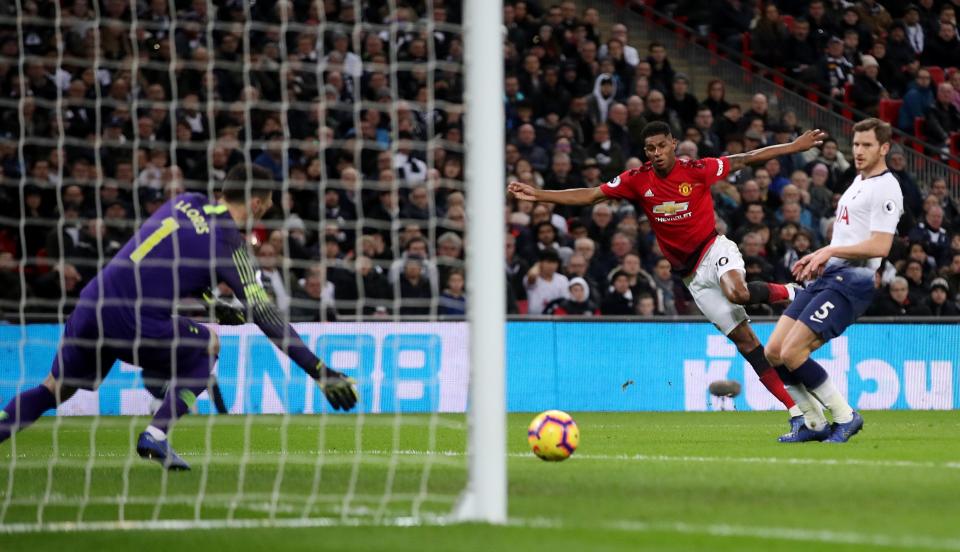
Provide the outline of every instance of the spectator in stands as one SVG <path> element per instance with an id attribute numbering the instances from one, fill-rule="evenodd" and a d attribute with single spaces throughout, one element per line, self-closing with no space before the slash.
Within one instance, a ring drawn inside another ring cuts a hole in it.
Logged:
<path id="1" fill-rule="evenodd" d="M 907 259 L 904 263 L 900 273 L 907 281 L 909 288 L 909 292 L 912 303 L 919 304 L 926 295 L 929 279 L 925 276 L 924 263 L 915 259 Z"/>
<path id="2" fill-rule="evenodd" d="M 553 301 L 546 307 L 545 312 L 551 314 L 560 316 L 565 315 L 571 315 L 592 316 L 600 314 L 595 302 L 591 297 L 591 290 L 587 282 L 581 277 L 574 277 L 569 280 L 569 297 L 559 298 Z"/>
<path id="3" fill-rule="evenodd" d="M 433 262 L 428 260 L 430 258 L 428 242 L 422 237 L 416 237 L 411 239 L 404 244 L 404 251 L 400 258 L 394 261 L 391 265 L 388 274 L 388 280 L 392 286 L 399 280 L 401 274 L 406 270 L 406 262 L 408 258 L 413 257 L 417 259 L 420 270 L 418 274 L 417 282 L 421 279 L 425 280 L 432 284 L 438 284 L 439 280 L 436 266 Z"/>
<path id="4" fill-rule="evenodd" d="M 929 296 L 925 299 L 924 304 L 929 311 L 929 315 L 938 317 L 945 316 L 956 316 L 960 315 L 960 309 L 955 301 L 950 298 L 948 282 L 943 278 L 936 278 L 931 282 Z"/>
<path id="5" fill-rule="evenodd" d="M 452 316 L 463 316 L 466 312 L 466 298 L 464 293 L 465 281 L 465 276 L 463 270 L 459 268 L 454 268 L 449 271 L 444 289 L 439 298 L 438 305 L 438 314 Z"/>
<path id="6" fill-rule="evenodd" d="M 911 135 L 914 135 L 914 120 L 918 117 L 924 117 L 934 102 L 934 94 L 931 85 L 932 80 L 929 70 L 923 68 L 917 71 L 915 80 L 907 86 L 907 91 L 903 98 L 903 103 L 900 108 L 897 127 Z"/>
<path id="7" fill-rule="evenodd" d="M 699 103 L 694 95 L 689 92 L 689 79 L 685 73 L 677 73 L 674 78 L 670 92 L 667 97 L 667 107 L 676 112 L 684 128 L 692 126 L 697 113 Z"/>
<path id="8" fill-rule="evenodd" d="M 703 103 L 706 106 L 710 109 L 715 120 L 720 120 L 724 115 L 732 106 L 725 98 L 725 85 L 723 81 L 719 79 L 712 79 L 707 86 L 707 96 Z"/>
<path id="9" fill-rule="evenodd" d="M 879 36 L 889 28 L 892 23 L 892 18 L 888 11 L 876 0 L 860 0 L 856 5 L 860 19 L 872 34 Z"/>
<path id="10" fill-rule="evenodd" d="M 611 38 L 618 41 L 623 45 L 623 58 L 630 66 L 635 67 L 640 61 L 640 57 L 637 49 L 629 45 L 627 26 L 621 23 L 616 23 L 611 26 Z M 608 55 L 608 51 L 605 46 L 600 49 L 599 55 L 602 59 Z"/>
<path id="11" fill-rule="evenodd" d="M 745 129 L 749 127 L 751 122 L 755 120 L 761 120 L 763 125 L 761 131 L 771 126 L 774 121 L 769 111 L 769 102 L 767 96 L 762 93 L 756 93 L 751 98 L 750 109 L 742 114 L 740 121 L 741 128 Z"/>
<path id="12" fill-rule="evenodd" d="M 659 90 L 651 90 L 646 99 L 646 110 L 643 115 L 648 123 L 658 121 L 663 122 L 669 125 L 674 136 L 682 136 L 682 124 L 676 112 L 668 108 L 664 94 Z"/>
<path id="13" fill-rule="evenodd" d="M 69 262 L 59 262 L 48 272 L 37 278 L 33 285 L 33 290 L 36 297 L 43 300 L 37 309 L 57 312 L 60 302 L 64 303 L 63 314 L 72 312 L 82 287 L 83 278 L 79 270 Z"/>
<path id="14" fill-rule="evenodd" d="M 634 301 L 634 297 L 629 284 L 629 277 L 625 271 L 618 270 L 611 276 L 611 288 L 601 304 L 600 309 L 601 314 L 606 315 L 619 315 L 624 316 L 634 314 L 635 305 Z"/>
<path id="15" fill-rule="evenodd" d="M 661 314 L 663 314 L 656 311 L 656 302 L 653 296 L 647 293 L 645 293 L 638 296 L 636 303 L 636 314 L 641 317 L 648 318 Z"/>
<path id="16" fill-rule="evenodd" d="M 763 14 L 757 22 L 752 32 L 751 49 L 756 60 L 769 67 L 780 67 L 784 59 L 784 51 L 788 37 L 787 29 L 781 18 L 780 11 L 774 3 L 767 3 L 763 9 Z"/>
<path id="17" fill-rule="evenodd" d="M 568 260 L 564 267 L 564 273 L 571 281 L 578 277 L 583 279 L 589 287 L 590 295 L 596 299 L 602 296 L 602 289 L 595 278 L 589 272 L 590 267 L 588 258 L 582 252 L 575 252 Z M 592 241 L 584 237 L 577 240 L 579 242 L 583 240 L 582 244 L 588 249 L 593 246 Z"/>
<path id="18" fill-rule="evenodd" d="M 662 43 L 656 42 L 651 42 L 648 49 L 649 54 L 646 60 L 651 65 L 651 74 L 649 78 L 651 88 L 659 91 L 665 93 L 669 90 L 673 81 L 675 73 L 667 56 L 667 52 L 666 48 Z"/>
<path id="19" fill-rule="evenodd" d="M 923 63 L 928 66 L 953 67 L 960 66 L 960 40 L 958 40 L 956 23 L 951 21 L 940 21 L 937 34 L 927 36 L 922 56 Z"/>
<path id="20" fill-rule="evenodd" d="M 811 28 L 810 33 L 813 39 L 818 52 L 823 50 L 832 36 L 836 36 L 840 32 L 831 14 L 827 11 L 824 0 L 812 0 L 809 4 L 806 18 L 810 23 Z"/>
<path id="21" fill-rule="evenodd" d="M 873 39 L 871 31 L 860 19 L 860 13 L 853 5 L 849 5 L 843 9 L 842 16 L 839 25 L 840 32 L 845 36 L 851 31 L 855 32 L 857 37 L 856 42 L 859 47 L 865 50 L 869 50 L 872 47 Z M 855 50 L 854 53 L 860 52 Z"/>
<path id="22" fill-rule="evenodd" d="M 943 212 L 944 225 L 957 229 L 958 223 L 960 223 L 960 209 L 948 190 L 947 186 L 946 179 L 942 177 L 937 177 L 930 183 L 930 195 L 935 196 L 938 200 Z"/>
<path id="23" fill-rule="evenodd" d="M 871 116 L 876 117 L 880 100 L 889 98 L 889 93 L 882 83 L 878 80 L 879 72 L 879 62 L 872 56 L 863 54 L 862 59 L 863 72 L 855 76 L 851 96 L 853 106 Z"/>
<path id="24" fill-rule="evenodd" d="M 815 40 L 810 34 L 810 22 L 805 19 L 799 19 L 794 22 L 790 37 L 786 39 L 783 49 L 783 63 L 790 76 L 802 81 L 808 81 L 812 78 L 813 68 L 818 62 L 820 48 L 817 47 Z"/>
<path id="25" fill-rule="evenodd" d="M 929 309 L 924 305 L 917 302 L 911 298 L 909 291 L 909 282 L 904 278 L 898 275 L 889 285 L 886 293 L 876 295 L 873 302 L 867 311 L 867 316 L 920 316 L 929 314 Z"/>
<path id="26" fill-rule="evenodd" d="M 960 111 L 953 104 L 954 89 L 949 82 L 942 82 L 937 88 L 935 103 L 927 112 L 923 131 L 927 142 L 936 147 L 945 155 L 949 154 L 949 139 L 951 133 L 960 131 Z M 957 59 L 960 60 L 960 48 L 958 48 Z"/>
<path id="27" fill-rule="evenodd" d="M 823 91 L 835 99 L 842 100 L 845 92 L 844 86 L 853 82 L 854 67 L 851 61 L 844 57 L 844 41 L 838 37 L 833 36 L 828 41 L 825 55 L 818 64 L 816 81 Z"/>
<path id="28" fill-rule="evenodd" d="M 336 321 L 336 312 L 334 308 L 334 285 L 326 280 L 326 271 L 323 263 L 316 263 L 307 270 L 305 277 L 298 282 L 294 289 L 290 303 L 290 320 L 304 322 Z"/>
<path id="29" fill-rule="evenodd" d="M 424 258 L 414 254 L 409 254 L 402 262 L 403 271 L 399 278 L 399 288 L 401 304 L 400 309 L 400 315 L 426 315 L 431 313 L 434 294 L 432 285 L 425 275 Z"/>
<path id="30" fill-rule="evenodd" d="M 923 199 L 921 193 L 917 184 L 913 177 L 906 168 L 906 159 L 901 145 L 895 144 L 891 147 L 888 159 L 888 166 L 899 182 L 903 194 L 905 211 L 912 219 L 916 219 L 922 212 L 922 207 Z"/>
<path id="31" fill-rule="evenodd" d="M 656 286 L 657 295 L 661 300 L 661 304 L 657 310 L 665 315 L 670 315 L 687 314 L 686 302 L 684 299 L 684 288 L 673 274 L 669 262 L 664 258 L 660 258 L 655 262 L 652 278 Z"/>
<path id="32" fill-rule="evenodd" d="M 939 259 L 943 258 L 949 247 L 949 239 L 947 231 L 943 227 L 944 210 L 938 205 L 934 205 L 928 208 L 923 221 L 918 224 L 909 234 L 910 241 L 922 244 L 928 253 L 935 259 Z"/>
<path id="33" fill-rule="evenodd" d="M 722 0 L 716 4 L 711 18 L 713 31 L 717 34 L 724 45 L 737 51 L 742 51 L 742 40 L 745 33 L 749 33 L 754 14 L 750 2 L 743 0 Z"/>
<path id="34" fill-rule="evenodd" d="M 538 261 L 528 270 L 524 284 L 528 301 L 528 313 L 533 314 L 542 314 L 546 306 L 555 299 L 569 297 L 569 282 L 566 276 L 558 272 L 560 261 L 559 255 L 553 249 L 544 249 L 539 252 Z"/>
<path id="35" fill-rule="evenodd" d="M 613 142 L 610 137 L 609 128 L 606 123 L 601 123 L 594 126 L 592 142 L 586 150 L 587 155 L 596 160 L 600 169 L 600 177 L 602 181 L 609 181 L 622 171 L 625 160 L 624 153 L 616 142 Z"/>
<path id="36" fill-rule="evenodd" d="M 826 165 L 820 162 L 814 162 L 811 169 L 810 186 L 809 192 L 810 196 L 809 208 L 816 217 L 821 217 L 828 216 L 831 212 L 833 192 L 827 187 L 829 179 L 829 170 Z"/>
<path id="37" fill-rule="evenodd" d="M 616 100 L 615 96 L 617 92 L 617 85 L 613 76 L 608 73 L 603 73 L 596 78 L 590 98 L 588 100 L 588 111 L 591 119 L 595 124 L 604 122 L 607 120 L 609 108 Z"/>
<path id="38" fill-rule="evenodd" d="M 927 30 L 921 21 L 920 10 L 916 5 L 911 4 L 906 9 L 903 20 L 903 25 L 906 32 L 906 37 L 916 57 L 921 56 L 927 41 L 926 36 Z"/>

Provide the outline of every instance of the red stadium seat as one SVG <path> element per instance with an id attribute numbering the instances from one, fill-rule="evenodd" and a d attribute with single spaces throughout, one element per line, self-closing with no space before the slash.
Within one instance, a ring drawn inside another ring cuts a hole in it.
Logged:
<path id="1" fill-rule="evenodd" d="M 930 73 L 934 86 L 938 86 L 940 84 L 945 81 L 945 74 L 944 69 L 938 66 L 931 66 L 925 67 Z"/>
<path id="2" fill-rule="evenodd" d="M 792 32 L 794 24 L 794 17 L 790 15 L 783 15 L 782 20 L 786 27 L 788 32 Z"/>
<path id="3" fill-rule="evenodd" d="M 882 120 L 892 125 L 896 125 L 899 117 L 899 112 L 903 102 L 902 100 L 881 99 L 878 108 L 878 117 Z"/>
<path id="4" fill-rule="evenodd" d="M 750 60 L 753 56 L 752 50 L 750 48 L 751 38 L 749 32 L 742 33 L 741 44 L 741 50 L 742 58 L 741 65 L 747 70 L 751 72 L 752 68 Z"/>
<path id="5" fill-rule="evenodd" d="M 852 97 L 852 87 L 853 87 L 851 83 L 846 83 L 844 86 L 844 94 L 843 101 L 844 107 L 841 113 L 844 118 L 849 119 L 853 119 L 853 114 L 852 110 L 853 106 Z"/>
<path id="6" fill-rule="evenodd" d="M 528 301 L 526 300 L 518 300 L 517 302 L 518 314 L 519 314 L 523 315 L 528 313 Z"/>

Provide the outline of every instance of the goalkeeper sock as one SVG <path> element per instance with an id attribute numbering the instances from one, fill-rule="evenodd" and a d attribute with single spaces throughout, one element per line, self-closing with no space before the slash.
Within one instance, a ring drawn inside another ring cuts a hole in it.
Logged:
<path id="1" fill-rule="evenodd" d="M 29 426 L 48 410 L 55 408 L 57 403 L 55 395 L 44 385 L 40 385 L 32 389 L 23 392 L 12 399 L 0 413 L 0 443 L 6 441 L 14 432 L 19 431 Z"/>
<path id="2" fill-rule="evenodd" d="M 749 304 L 772 304 L 782 302 L 788 300 L 790 296 L 788 288 L 784 285 L 775 283 L 759 282 L 749 282 L 747 285 L 750 296 L 749 300 Z"/>
<path id="3" fill-rule="evenodd" d="M 779 400 L 790 412 L 791 416 L 800 415 L 800 412 L 791 396 L 785 389 L 783 383 L 775 370 L 771 367 L 764 354 L 764 348 L 759 344 L 755 349 L 743 355 L 753 368 L 758 375 L 761 382 L 769 392 Z"/>
<path id="4" fill-rule="evenodd" d="M 150 425 L 159 430 L 166 433 L 175 421 L 190 411 L 194 407 L 198 395 L 207 389 L 210 378 L 210 370 L 213 359 L 209 356 L 205 356 L 201 359 L 197 359 L 195 365 L 191 368 L 184 370 L 169 383 L 161 405 L 157 410 Z"/>

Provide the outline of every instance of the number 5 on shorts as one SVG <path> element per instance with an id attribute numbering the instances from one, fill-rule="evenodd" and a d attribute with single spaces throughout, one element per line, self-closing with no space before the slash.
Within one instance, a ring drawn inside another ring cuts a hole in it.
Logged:
<path id="1" fill-rule="evenodd" d="M 165 238 L 179 228 L 176 218 L 171 216 L 162 220 L 161 225 L 144 240 L 130 255 L 130 259 L 138 263 L 154 248 Z"/>
<path id="2" fill-rule="evenodd" d="M 817 322 L 823 322 L 828 316 L 831 309 L 835 308 L 835 305 L 831 301 L 827 301 L 822 304 L 822 307 L 809 317 L 811 320 Z"/>

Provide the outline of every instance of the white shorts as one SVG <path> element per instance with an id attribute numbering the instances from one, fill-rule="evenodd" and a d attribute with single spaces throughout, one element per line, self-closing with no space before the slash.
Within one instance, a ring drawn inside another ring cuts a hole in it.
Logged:
<path id="1" fill-rule="evenodd" d="M 730 302 L 723 293 L 720 281 L 722 275 L 732 270 L 737 270 L 745 274 L 745 268 L 742 255 L 734 242 L 722 235 L 717 238 L 704 255 L 694 274 L 683 279 L 700 311 L 726 336 L 748 318 L 744 307 Z"/>

